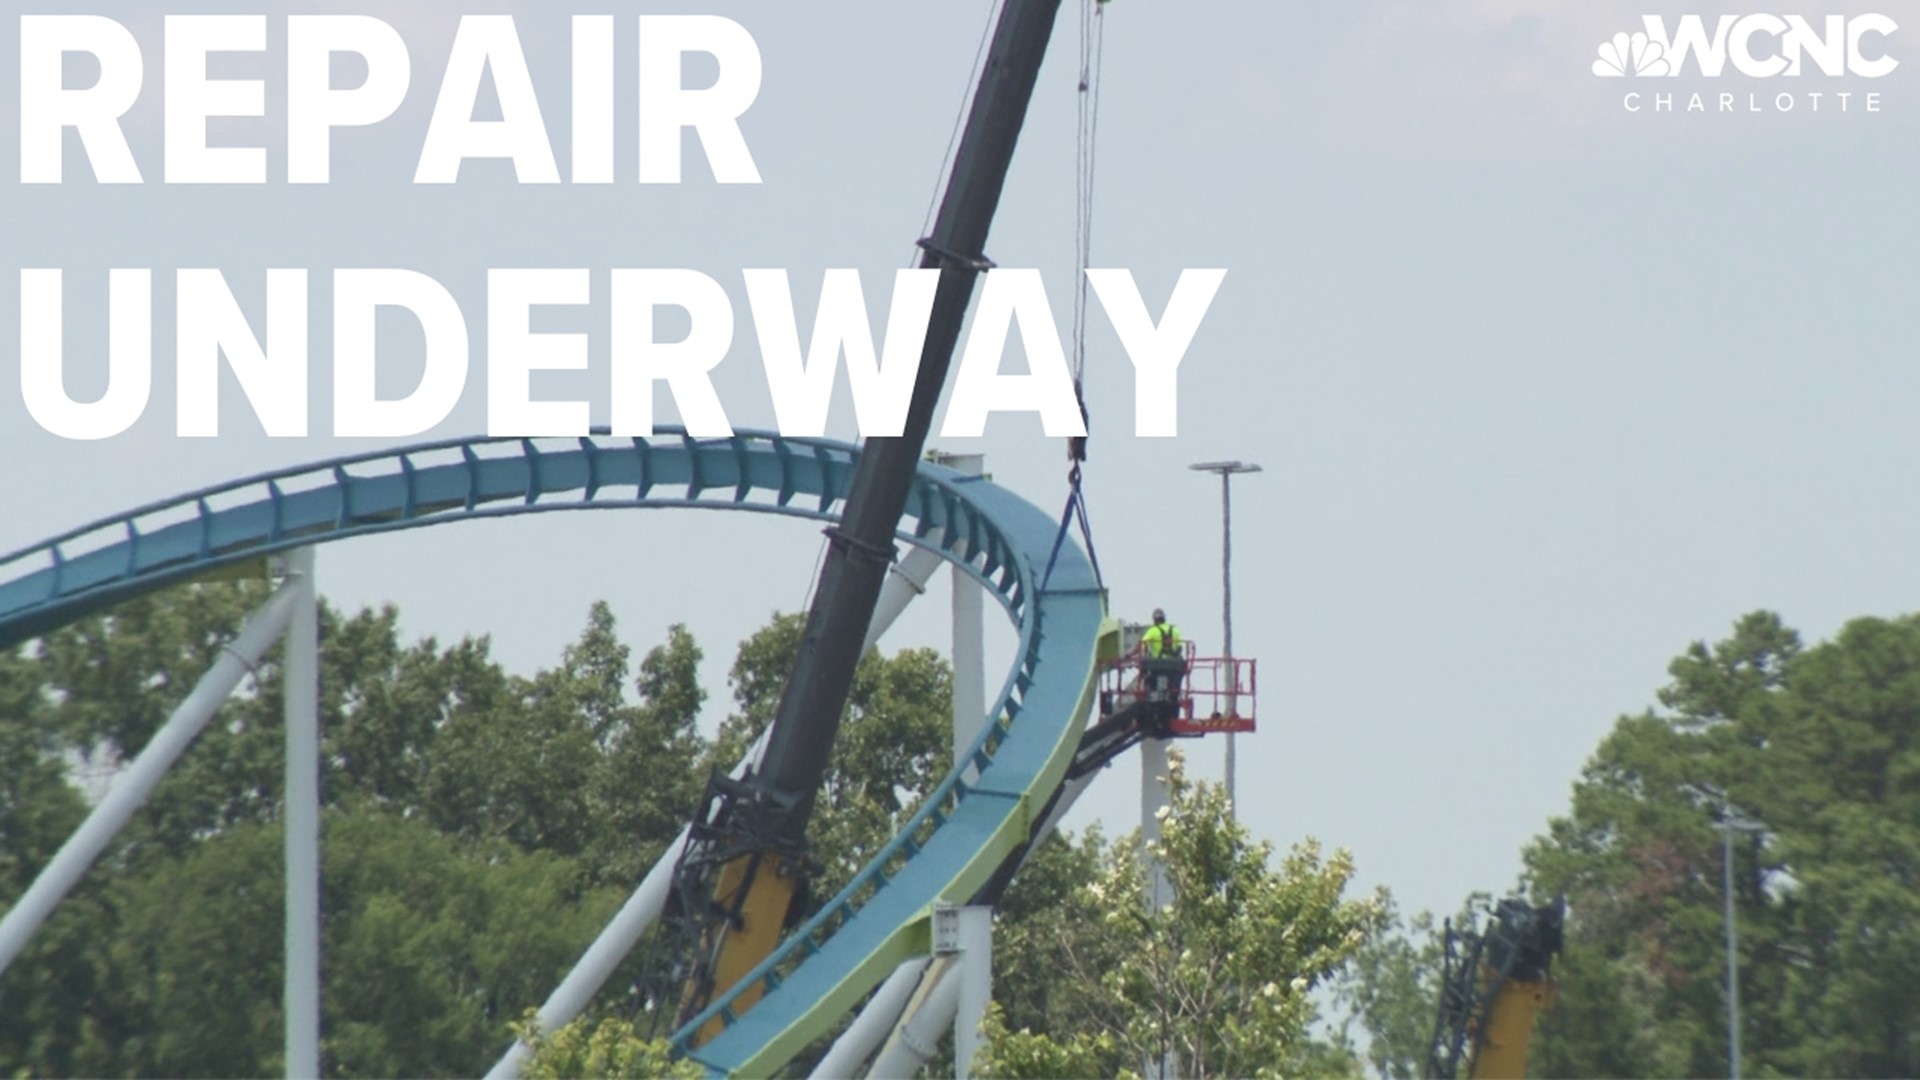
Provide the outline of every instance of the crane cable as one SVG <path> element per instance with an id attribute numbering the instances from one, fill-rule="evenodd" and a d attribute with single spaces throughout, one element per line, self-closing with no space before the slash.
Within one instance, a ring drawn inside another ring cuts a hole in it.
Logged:
<path id="1" fill-rule="evenodd" d="M 1076 142 L 1075 285 L 1073 321 L 1073 388 L 1084 426 L 1090 432 L 1090 417 L 1084 393 L 1089 282 L 1087 273 L 1091 254 L 1100 87 L 1104 55 L 1104 11 L 1109 0 L 1082 0 L 1079 45 L 1078 112 Z M 1082 479 L 1082 464 L 1086 459 L 1087 436 L 1068 437 L 1068 495 L 1059 529 L 1041 586 L 1045 588 L 1070 527 L 1077 521 L 1098 585 L 1104 587 L 1087 511 Z"/>
<path id="2" fill-rule="evenodd" d="M 968 112 L 984 71 L 983 63 L 994 28 L 1004 5 L 1004 0 L 993 0 L 988 5 L 974 57 L 969 66 L 967 79 L 957 107 L 949 138 L 931 191 L 920 231 L 922 238 L 930 234 L 941 195 L 945 187 Z M 915 245 L 905 265 L 910 268 L 918 264 L 925 253 L 922 247 Z"/>

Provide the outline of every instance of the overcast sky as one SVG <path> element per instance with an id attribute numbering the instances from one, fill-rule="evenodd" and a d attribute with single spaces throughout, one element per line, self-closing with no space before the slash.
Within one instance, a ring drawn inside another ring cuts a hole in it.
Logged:
<path id="1" fill-rule="evenodd" d="M 1914 60 L 1884 79 L 1659 79 L 1661 91 L 1738 92 L 1742 111 L 1693 115 L 1625 111 L 1626 80 L 1594 77 L 1596 46 L 1646 15 L 1747 10 L 1531 0 L 1187 4 L 1116 0 L 1108 8 L 1093 263 L 1133 269 L 1155 313 L 1185 266 L 1229 270 L 1181 371 L 1177 438 L 1134 438 L 1132 370 L 1097 312 L 1089 340 L 1090 506 L 1115 613 L 1135 619 L 1160 604 L 1208 651 L 1220 643 L 1218 485 L 1187 464 L 1231 456 L 1266 466 L 1236 485 L 1235 643 L 1261 664 L 1260 733 L 1241 742 L 1240 810 L 1256 832 L 1283 845 L 1308 835 L 1354 850 L 1365 884 L 1389 884 L 1408 907 L 1451 910 L 1471 890 L 1502 890 L 1615 716 L 1650 705 L 1672 655 L 1763 607 L 1817 639 L 1853 617 L 1907 612 L 1920 585 L 1915 275 L 1920 227 Z M 680 186 L 519 187 L 504 162 L 469 162 L 454 187 L 409 184 L 459 14 L 514 12 L 564 175 L 567 161 L 568 20 L 572 3 L 195 3 L 190 11 L 272 13 L 267 56 L 218 60 L 215 75 L 268 77 L 268 118 L 217 122 L 217 140 L 268 147 L 270 184 L 212 189 L 161 186 L 160 4 L 101 2 L 87 9 L 122 19 L 146 48 L 146 90 L 126 125 L 146 186 L 97 187 L 71 138 L 64 186 L 18 185 L 18 80 L 0 79 L 0 247 L 6 267 L 65 267 L 69 388 L 84 399 L 104 387 L 104 270 L 155 269 L 155 394 L 133 430 L 99 443 L 66 442 L 36 427 L 11 376 L 0 384 L 0 549 L 19 548 L 83 522 L 204 484 L 377 445 L 330 438 L 327 272 L 336 267 L 401 266 L 431 274 L 456 294 L 480 343 L 487 267 L 589 267 L 596 305 L 542 317 L 543 329 L 591 331 L 589 371 L 540 376 L 538 393 L 607 405 L 605 274 L 612 267 L 693 267 L 726 285 L 741 321 L 716 387 L 736 427 L 774 426 L 739 271 L 780 266 L 793 272 L 804 327 L 823 268 L 859 267 L 873 297 L 914 252 L 989 4 L 711 3 L 752 31 L 765 61 L 764 88 L 742 125 L 764 183 L 716 187 L 696 153 Z M 325 549 L 322 590 L 341 606 L 397 602 L 409 634 L 491 634 L 497 656 L 522 673 L 552 662 L 603 597 L 638 652 L 684 621 L 706 646 L 715 721 L 735 641 L 806 598 L 820 544 L 816 527 L 753 517 L 588 514 L 449 528 Z M 220 267 L 258 326 L 266 267 L 307 267 L 314 276 L 311 438 L 267 439 L 229 377 L 217 440 L 174 436 L 172 270 Z M 284 185 L 284 11 L 380 13 L 404 33 L 413 61 L 412 93 L 381 126 L 336 134 L 331 186 Z M 1068 2 L 988 251 L 1001 266 L 1040 268 L 1065 334 L 1073 284 L 1075 19 Z M 943 450 L 983 450 L 995 477 L 1053 513 L 1065 495 L 1063 448 L 1029 416 L 1004 416 L 979 440 L 935 440 Z M 635 13 L 691 9 L 618 4 L 619 160 L 632 176 Z M 1137 813 L 1137 765 L 1118 764 L 1076 815 L 1123 830 Z M 947 619 L 939 592 L 903 622 L 891 645 L 941 644 Z M 479 351 L 466 397 L 435 437 L 483 430 L 486 388 Z M 420 364 L 404 332 L 383 356 L 382 392 L 405 390 Z M 1879 91 L 1881 112 L 1809 112 L 1806 93 Z M 1920 23 L 1913 0 L 1878 0 L 1878 9 L 1807 4 L 1804 14 L 1879 12 Z M 0 302 L 0 338 L 17 370 L 19 305 Z M 1784 90 L 1801 96 L 1793 113 L 1743 110 Z M 73 12 L 66 2 L 8 0 L 9 12 Z M 1198 773 L 1219 775 L 1219 745 L 1193 747 Z M 6 19 L 0 53 L 18 56 L 18 19 Z M 1885 43 L 1904 61 L 1919 24 Z M 855 435 L 843 393 L 833 432 Z"/>

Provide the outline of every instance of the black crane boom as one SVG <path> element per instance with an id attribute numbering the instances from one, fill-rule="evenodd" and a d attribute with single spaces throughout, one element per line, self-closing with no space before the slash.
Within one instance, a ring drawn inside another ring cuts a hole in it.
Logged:
<path id="1" fill-rule="evenodd" d="M 888 567 L 895 555 L 894 540 L 979 275 L 991 267 L 983 252 L 1061 0 L 1005 0 L 930 237 L 920 240 L 921 267 L 941 272 L 902 435 L 865 440 L 839 523 L 828 530 L 830 541 L 793 670 L 776 712 L 759 769 L 739 783 L 718 781 L 711 785 L 675 879 L 681 914 L 705 922 L 683 1001 L 682 1018 L 694 1015 L 771 951 L 804 897 L 806 829 Z M 758 999 L 751 987 L 735 1000 L 736 1012 Z M 720 1029 L 715 1023 L 701 1032 L 702 1042 Z"/>
<path id="2" fill-rule="evenodd" d="M 760 779 L 764 786 L 801 796 L 780 833 L 792 840 L 805 827 L 813 793 L 822 777 L 884 576 L 894 554 L 893 541 L 979 274 L 990 267 L 984 249 L 1060 0 L 1010 0 L 998 25 L 932 234 L 921 242 L 921 268 L 942 271 L 903 435 L 866 439 L 840 525 L 829 530 L 832 545 L 824 564 L 794 670 L 774 719 Z"/>

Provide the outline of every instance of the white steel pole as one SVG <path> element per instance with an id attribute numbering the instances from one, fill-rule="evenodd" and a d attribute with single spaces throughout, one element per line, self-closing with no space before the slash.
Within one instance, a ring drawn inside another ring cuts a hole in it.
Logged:
<path id="1" fill-rule="evenodd" d="M 576 1018 L 649 927 L 657 920 L 668 894 L 672 876 L 689 834 L 684 828 L 616 914 L 538 1011 L 536 1022 L 539 1032 L 550 1033 Z M 509 1080 L 517 1075 L 529 1052 L 525 1044 L 516 1040 L 488 1073 L 488 1080 Z M 737 779 L 745 769 L 745 761 L 734 773 Z"/>
<path id="2" fill-rule="evenodd" d="M 981 1046 L 981 1030 L 991 998 L 992 974 L 992 907 L 988 905 L 967 905 L 958 910 L 960 976 L 954 1023 L 955 1055 L 955 1077 L 963 1078 L 971 1077 L 973 1061 Z"/>
<path id="3" fill-rule="evenodd" d="M 1223 531 L 1222 535 L 1223 641 L 1228 717 L 1237 717 L 1237 668 L 1234 661 L 1231 578 L 1231 480 L 1234 475 L 1262 472 L 1262 466 L 1238 461 L 1204 462 L 1190 466 L 1192 470 L 1219 474 L 1222 484 Z M 1225 785 L 1230 811 L 1237 816 L 1236 787 L 1237 760 L 1236 753 L 1236 733 L 1228 731 L 1226 741 L 1225 764 Z"/>
<path id="4" fill-rule="evenodd" d="M 550 1033 L 574 1020 L 660 915 L 670 890 L 672 877 L 690 833 L 684 826 L 632 894 L 538 1011 L 535 1025 L 541 1033 Z M 529 1052 L 525 1043 L 516 1040 L 487 1074 L 488 1080 L 509 1080 L 517 1076 Z M 765 731 L 731 773 L 735 780 L 742 778 L 750 767 L 757 764 L 766 744 Z"/>
<path id="5" fill-rule="evenodd" d="M 1741 1070 L 1738 966 L 1732 865 L 1733 861 L 1732 841 L 1734 829 L 1730 821 L 1722 825 L 1723 845 L 1723 882 L 1725 905 L 1726 967 L 1728 1032 L 1727 1038 L 1730 1080 L 1740 1080 Z"/>
<path id="6" fill-rule="evenodd" d="M 1162 837 L 1162 814 L 1170 805 L 1168 778 L 1169 772 L 1168 740 L 1148 738 L 1140 742 L 1141 780 L 1141 833 L 1143 846 L 1154 844 Z M 1157 855 L 1143 850 L 1147 871 L 1147 893 L 1143 901 L 1150 915 L 1156 916 L 1165 911 L 1174 898 L 1164 861 Z M 1164 1080 L 1175 1075 L 1170 1053 L 1163 1053 L 1160 1059 L 1147 1058 L 1143 1063 L 1143 1074 L 1150 1080 Z"/>
<path id="7" fill-rule="evenodd" d="M 916 994 L 917 1004 L 910 1004 L 906 1017 L 880 1051 L 868 1073 L 869 1077 L 886 1079 L 915 1076 L 936 1051 L 941 1038 L 951 1023 L 958 1005 L 961 979 L 951 956 L 940 960 L 929 970 Z"/>
<path id="8" fill-rule="evenodd" d="M 1733 838 L 1736 831 L 1751 833 L 1761 831 L 1761 827 L 1736 816 L 1729 802 L 1723 796 L 1720 829 L 1723 839 L 1723 892 L 1725 908 L 1727 1035 L 1729 1071 L 1730 1080 L 1740 1080 L 1742 1075 L 1741 1024 L 1736 918 Z"/>
<path id="9" fill-rule="evenodd" d="M 79 827 L 0 922 L 0 972 L 4 972 L 36 930 L 146 798 L 227 697 L 287 625 L 297 599 L 293 587 L 283 585 L 253 616 L 129 767 L 114 782 L 107 795 Z"/>
<path id="10" fill-rule="evenodd" d="M 1168 740 L 1149 738 L 1140 742 L 1141 784 L 1141 831 L 1143 844 L 1157 843 L 1161 836 L 1162 814 L 1170 805 L 1167 779 L 1169 771 Z M 1146 904 L 1150 913 L 1163 912 L 1173 898 L 1164 863 L 1156 856 L 1146 854 L 1148 873 Z"/>
<path id="11" fill-rule="evenodd" d="M 286 861 L 284 1007 L 286 1074 L 292 1080 L 320 1077 L 320 797 L 318 617 L 313 548 L 303 547 L 286 554 L 286 586 L 294 590 L 295 602 L 287 630 L 283 692 L 286 733 L 285 788 L 285 857 Z"/>
<path id="12" fill-rule="evenodd" d="M 897 1023 L 931 961 L 929 956 L 917 956 L 901 963 L 881 986 L 848 1029 L 835 1042 L 809 1075 L 818 1080 L 834 1080 L 855 1075 L 860 1064 L 873 1053 Z"/>
<path id="13" fill-rule="evenodd" d="M 884 631 L 891 625 L 910 603 L 925 592 L 927 583 L 944 562 L 940 553 L 913 545 L 900 560 L 890 568 L 882 588 L 863 649 L 873 649 Z"/>
<path id="14" fill-rule="evenodd" d="M 985 588 L 956 566 L 952 573 L 952 659 L 953 753 L 957 765 L 979 734 L 986 721 L 986 680 L 983 650 Z M 936 461 L 966 475 L 977 477 L 984 474 L 984 454 L 935 454 Z"/>
<path id="15" fill-rule="evenodd" d="M 1229 691 L 1227 713 L 1229 718 L 1237 718 L 1237 696 L 1232 691 L 1238 687 L 1234 659 L 1231 578 L 1231 484 L 1232 472 L 1222 470 L 1223 546 L 1223 645 Z M 1230 813 L 1237 816 L 1236 787 L 1237 764 L 1236 757 L 1236 733 L 1229 730 L 1226 737 L 1225 754 L 1225 789 Z"/>

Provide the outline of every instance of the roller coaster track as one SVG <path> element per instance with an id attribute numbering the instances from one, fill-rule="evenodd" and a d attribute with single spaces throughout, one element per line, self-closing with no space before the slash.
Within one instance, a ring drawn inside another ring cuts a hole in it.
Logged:
<path id="1" fill-rule="evenodd" d="M 683 1051 L 697 1028 L 718 1015 L 726 1030 L 690 1055 L 715 1073 L 761 1075 L 776 1070 L 848 1012 L 899 962 L 931 949 L 931 912 L 938 902 L 968 902 L 1025 842 L 1073 757 L 1093 699 L 1096 649 L 1104 624 L 1104 599 L 1083 552 L 1066 542 L 1043 583 L 1057 531 L 1052 517 L 993 484 L 925 463 L 915 479 L 899 538 L 937 552 L 996 596 L 1019 632 L 1016 659 L 978 740 L 904 827 L 853 879 L 752 972 L 673 1037 Z M 0 558 L 0 647 L 10 647 L 123 601 L 283 550 L 443 523 L 564 510 L 676 507 L 751 511 L 833 521 L 847 493 L 859 449 L 841 443 L 744 432 L 719 440 L 669 433 L 648 438 L 465 439 L 351 456 L 244 479 L 139 508 Z M 734 998 L 753 985 L 768 992 L 750 1011 L 735 1015 Z"/>

